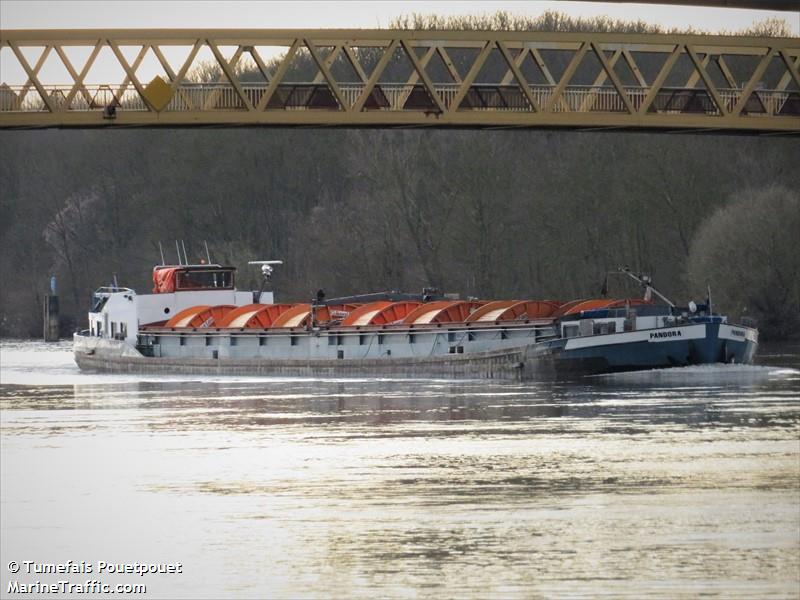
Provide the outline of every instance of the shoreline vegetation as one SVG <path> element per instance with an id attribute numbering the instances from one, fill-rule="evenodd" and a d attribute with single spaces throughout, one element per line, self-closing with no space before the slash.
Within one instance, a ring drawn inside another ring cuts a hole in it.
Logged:
<path id="1" fill-rule="evenodd" d="M 796 137 L 535 130 L 457 130 L 232 128 L 224 129 L 160 129 L 0 131 L 0 337 L 40 337 L 43 298 L 53 273 L 59 281 L 63 334 L 85 327 L 90 291 L 113 280 L 147 293 L 151 267 L 160 261 L 158 242 L 168 253 L 175 240 L 185 240 L 190 258 L 202 257 L 206 240 L 216 261 L 239 266 L 239 288 L 259 288 L 258 272 L 245 264 L 252 259 L 284 259 L 274 278 L 276 296 L 283 301 L 306 301 L 321 287 L 329 297 L 387 289 L 415 291 L 428 287 L 480 298 L 578 298 L 598 295 L 605 272 L 622 265 L 654 275 L 656 286 L 681 304 L 704 293 L 706 283 L 719 290 L 714 306 L 734 317 L 744 314 L 759 319 L 765 340 L 800 336 L 797 254 L 786 250 L 796 233 L 800 143 Z M 577 20 L 550 12 L 529 20 L 499 12 L 489 16 L 444 17 L 412 15 L 391 22 L 394 28 L 533 28 L 580 31 L 587 27 L 641 31 L 647 24 L 599 19 Z M 300 52 L 287 74 L 291 82 L 313 79 L 316 66 Z M 754 24 L 752 35 L 786 35 L 789 26 L 781 20 Z M 221 73 L 208 62 L 191 71 L 193 81 L 215 81 Z M 770 272 L 753 284 L 736 268 Z M 244 82 L 260 74 L 245 62 L 237 71 Z M 398 62 L 387 67 L 388 76 L 402 77 L 409 67 Z M 724 214 L 728 227 L 711 234 L 708 228 Z M 579 70 L 574 78 L 591 81 L 597 73 Z M 620 288 L 611 295 L 637 295 L 638 289 Z M 359 55 L 366 69 L 380 56 Z M 499 65 L 488 67 L 487 77 L 498 77 Z M 780 205 L 782 218 L 768 217 Z M 459 69 L 459 55 L 450 54 Z"/>

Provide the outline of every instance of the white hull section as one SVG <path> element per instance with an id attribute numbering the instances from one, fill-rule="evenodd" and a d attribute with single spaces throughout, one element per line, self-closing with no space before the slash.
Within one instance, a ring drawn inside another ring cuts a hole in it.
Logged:
<path id="1" fill-rule="evenodd" d="M 702 324 L 686 326 L 627 332 L 568 339 L 565 345 L 565 350 L 569 350 L 621 344 L 629 344 L 638 342 L 657 343 L 669 342 L 681 339 L 685 340 L 702 339 L 706 334 L 706 326 Z"/>

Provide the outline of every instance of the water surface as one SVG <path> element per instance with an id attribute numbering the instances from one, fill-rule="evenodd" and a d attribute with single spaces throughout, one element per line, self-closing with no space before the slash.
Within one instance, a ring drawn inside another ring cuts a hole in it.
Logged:
<path id="1" fill-rule="evenodd" d="M 147 584 L 147 598 L 497 597 L 763 597 L 796 598 L 800 595 L 800 376 L 797 347 L 783 347 L 762 357 L 763 365 L 702 367 L 589 378 L 571 382 L 507 383 L 349 379 L 345 380 L 87 375 L 75 368 L 67 345 L 4 341 L 0 347 L 0 525 L 0 593 L 7 598 L 9 578 L 28 583 L 60 577 L 8 572 L 8 561 L 183 563 L 183 574 L 102 576 L 70 575 L 70 579 Z"/>

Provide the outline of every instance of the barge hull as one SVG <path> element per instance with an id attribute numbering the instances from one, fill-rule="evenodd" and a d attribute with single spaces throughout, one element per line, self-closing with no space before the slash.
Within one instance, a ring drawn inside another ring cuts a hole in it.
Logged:
<path id="1" fill-rule="evenodd" d="M 671 329 L 682 334 L 680 338 L 651 338 L 656 331 L 643 331 L 588 338 L 575 338 L 565 341 L 560 349 L 554 351 L 553 361 L 557 372 L 606 373 L 718 363 L 749 364 L 753 361 L 757 346 L 755 331 L 740 327 L 733 327 L 726 324 L 708 323 Z"/>
<path id="2" fill-rule="evenodd" d="M 196 357 L 145 357 L 124 341 L 75 335 L 75 357 L 79 368 L 88 371 L 139 374 L 168 374 L 281 377 L 361 377 L 532 380 L 560 377 L 716 363 L 751 363 L 758 343 L 750 334 L 744 339 L 732 339 L 730 325 L 702 324 L 672 329 L 681 331 L 681 338 L 651 338 L 652 332 L 643 331 L 582 338 L 560 339 L 499 350 L 412 358 L 316 359 L 220 358 Z"/>
<path id="3" fill-rule="evenodd" d="M 260 358 L 248 359 L 214 358 L 156 358 L 142 356 L 123 341 L 103 340 L 103 344 L 92 347 L 93 339 L 75 335 L 75 360 L 82 371 L 139 374 L 169 374 L 278 377 L 370 377 L 521 380 L 525 371 L 526 348 L 491 352 L 420 358 L 375 359 L 350 359 L 272 360 Z"/>

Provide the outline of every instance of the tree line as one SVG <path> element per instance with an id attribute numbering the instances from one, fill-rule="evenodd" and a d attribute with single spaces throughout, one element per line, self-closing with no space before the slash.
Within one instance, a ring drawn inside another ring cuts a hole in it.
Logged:
<path id="1" fill-rule="evenodd" d="M 58 276 L 65 332 L 85 326 L 90 290 L 113 281 L 147 292 L 151 267 L 160 261 L 159 241 L 174 262 L 174 240 L 184 240 L 191 259 L 203 258 L 207 240 L 214 260 L 238 266 L 240 288 L 259 287 L 258 272 L 245 264 L 251 259 L 285 259 L 273 278 L 279 300 L 306 301 L 321 287 L 329 297 L 384 289 L 413 290 L 429 287 L 481 298 L 572 298 L 597 296 L 606 271 L 623 265 L 652 274 L 659 288 L 682 303 L 702 293 L 706 282 L 720 289 L 716 304 L 721 309 L 760 317 L 768 337 L 797 335 L 800 306 L 795 253 L 774 246 L 775 240 L 794 240 L 800 172 L 797 168 L 798 138 L 631 132 L 590 132 L 543 130 L 418 130 L 245 128 L 237 129 L 185 129 L 0 131 L 0 336 L 38 336 L 41 331 L 41 302 L 52 273 Z M 500 29 L 583 27 L 546 14 L 536 22 L 515 21 L 499 13 L 489 17 L 462 17 L 463 21 L 414 16 L 394 22 L 392 27 Z M 293 80 L 308 81 L 317 71 L 309 56 L 300 53 L 293 66 Z M 487 61 L 486 80 L 500 79 L 506 70 L 500 59 Z M 737 289 L 743 269 L 773 273 Z M 192 74 L 196 81 L 213 81 L 220 74 L 206 64 Z M 404 78 L 411 68 L 398 57 L 386 77 Z M 574 77 L 592 82 L 600 65 L 586 64 Z M 379 59 L 366 51 L 358 56 L 367 68 Z M 246 63 L 239 70 L 243 79 L 258 76 Z M 638 293 L 632 288 L 611 289 L 614 296 Z M 470 57 L 450 55 L 461 69 Z M 641 60 L 642 72 L 659 66 Z M 777 201 L 782 217 L 770 219 Z M 773 319 L 779 306 L 789 318 Z M 737 210 L 718 217 L 732 202 Z M 594 23 L 596 29 L 624 26 Z M 774 35 L 787 33 L 773 23 Z M 757 289 L 757 302 L 746 294 Z M 759 228 L 749 226 L 759 214 Z"/>
<path id="2" fill-rule="evenodd" d="M 0 235 L 0 325 L 3 336 L 39 335 L 41 299 L 52 272 L 58 276 L 66 329 L 83 326 L 90 290 L 113 281 L 147 291 L 151 267 L 160 261 L 159 241 L 174 262 L 174 239 L 186 241 L 190 259 L 200 260 L 207 240 L 214 260 L 239 266 L 241 287 L 258 286 L 258 274 L 246 260 L 270 258 L 285 259 L 273 280 L 280 300 L 307 301 L 319 287 L 331 296 L 386 289 L 418 290 L 425 286 L 482 298 L 573 298 L 597 295 L 605 272 L 623 264 L 652 274 L 662 291 L 684 302 L 696 291 L 686 276 L 698 230 L 737 193 L 756 215 L 765 201 L 758 191 L 778 184 L 796 197 L 800 182 L 795 160 L 799 150 L 797 138 L 620 132 L 396 130 L 324 130 L 255 128 L 235 129 L 1 131 L 0 136 L 0 176 L 2 180 Z M 748 213 L 728 232 L 730 257 L 750 230 Z M 788 266 L 793 253 L 759 254 L 759 258 Z M 785 217 L 771 224 L 777 231 L 793 222 Z M 619 288 L 617 295 L 636 292 Z"/>

